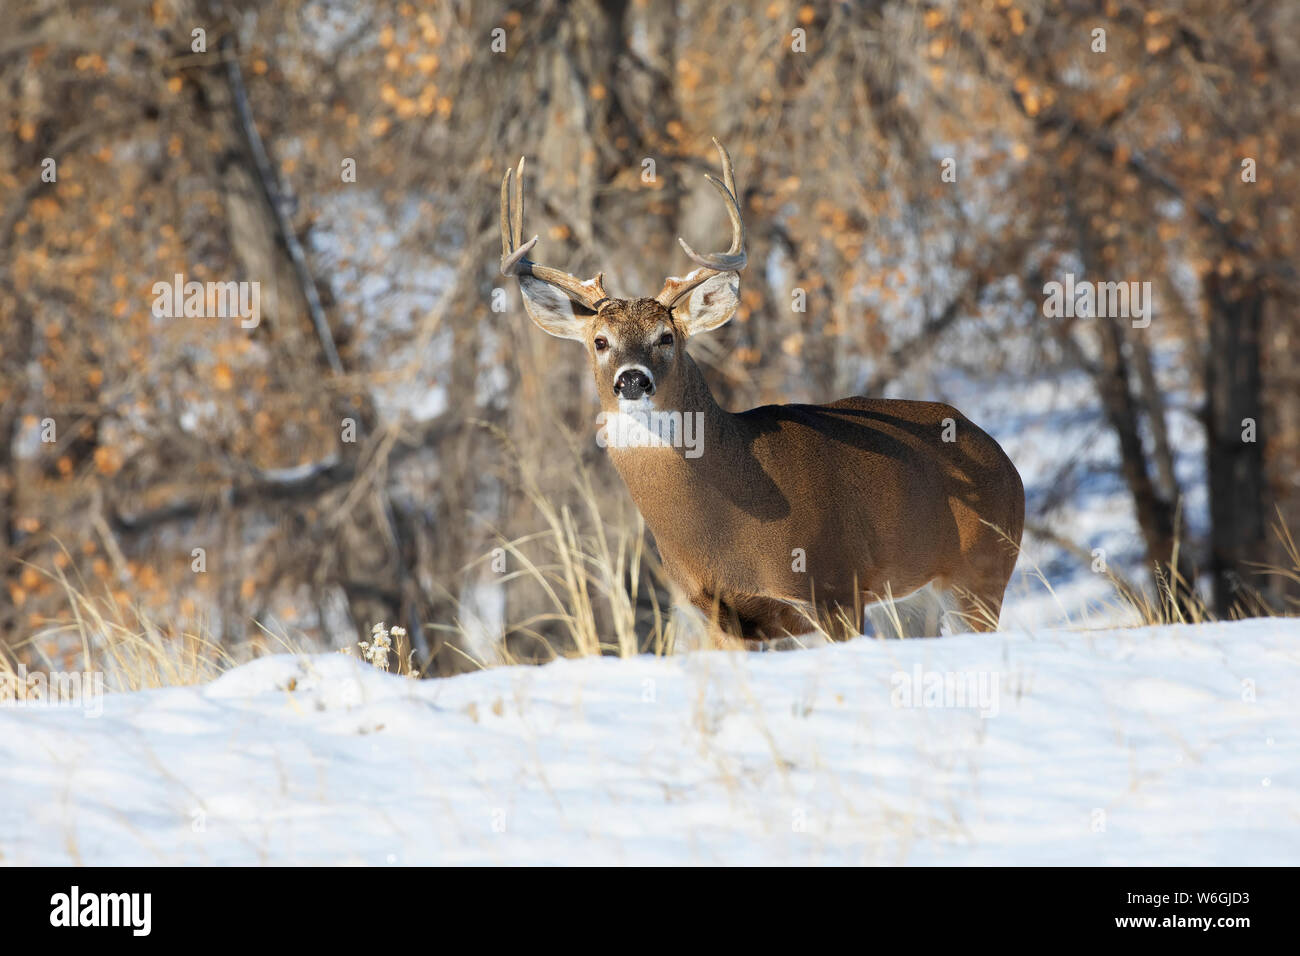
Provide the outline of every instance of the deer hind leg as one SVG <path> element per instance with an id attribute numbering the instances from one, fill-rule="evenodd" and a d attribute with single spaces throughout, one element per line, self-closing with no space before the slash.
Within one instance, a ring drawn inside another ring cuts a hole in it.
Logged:
<path id="1" fill-rule="evenodd" d="M 1015 556 L 1005 556 L 997 545 L 991 545 L 991 553 L 969 563 L 962 573 L 954 576 L 951 587 L 957 604 L 956 616 L 964 628 L 979 632 L 989 632 L 997 630 L 1005 592 L 1015 566 Z"/>
<path id="2" fill-rule="evenodd" d="M 963 589 L 956 592 L 958 605 L 956 616 L 960 622 L 960 628 L 978 632 L 992 632 L 997 630 L 1002 600 L 1002 590 L 998 588 L 981 592 Z"/>

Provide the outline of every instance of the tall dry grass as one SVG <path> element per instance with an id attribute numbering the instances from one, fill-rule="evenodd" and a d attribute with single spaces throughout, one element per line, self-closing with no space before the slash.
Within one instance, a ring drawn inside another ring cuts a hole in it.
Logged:
<path id="1" fill-rule="evenodd" d="M 67 612 L 63 619 L 50 622 L 16 644 L 0 648 L 0 675 L 17 679 L 19 661 L 30 671 L 33 667 L 52 672 L 102 673 L 108 691 L 128 691 L 207 682 L 231 667 L 259 655 L 259 649 L 253 641 L 246 648 L 226 648 L 208 635 L 209 628 L 178 629 L 155 622 L 138 604 L 126 608 L 105 589 L 100 593 L 83 579 L 70 580 L 61 569 L 36 569 L 57 582 L 66 598 Z"/>
<path id="2" fill-rule="evenodd" d="M 675 607 L 672 588 L 648 543 L 643 519 L 629 508 L 604 511 L 588 468 L 573 468 L 576 508 L 543 495 L 535 474 L 522 470 L 522 485 L 541 528 L 515 539 L 497 538 L 512 568 L 498 576 L 499 588 L 541 595 L 541 608 L 517 620 L 506 619 L 488 654 L 470 654 L 469 612 L 450 622 L 431 622 L 428 627 L 451 635 L 447 646 L 477 668 L 548 662 L 561 657 L 663 655 L 699 647 L 736 648 L 742 646 L 705 625 L 703 615 Z M 310 642 L 256 623 L 248 640 L 235 648 L 213 640 L 210 628 L 178 629 L 157 622 L 139 608 L 125 609 L 106 592 L 101 596 L 83 580 L 72 581 L 58 569 L 44 572 L 57 581 L 67 598 L 68 614 L 0 655 L 0 675 L 15 675 L 18 660 L 51 671 L 102 672 L 108 690 L 121 691 L 201 683 L 238 664 L 269 653 L 311 652 Z M 1156 569 L 1151 586 L 1140 587 L 1118 574 L 1106 573 L 1113 592 L 1111 610 L 1134 626 L 1199 623 L 1217 620 L 1197 588 L 1168 567 Z M 877 637 L 902 637 L 909 633 L 906 602 L 885 601 L 873 608 L 842 609 L 828 619 L 808 615 L 809 632 L 771 646 L 797 648 L 860 635 L 867 620 Z M 1270 605 L 1258 591 L 1245 587 L 1229 618 L 1300 614 L 1300 604 L 1293 600 L 1281 608 Z M 1287 566 L 1259 569 L 1300 585 L 1300 545 L 1279 517 L 1274 529 L 1287 555 Z M 394 646 L 397 673 L 418 676 L 429 672 L 429 661 L 415 661 L 408 643 Z M 1052 583 L 1033 565 L 1020 569 L 1052 594 Z M 469 575 L 494 557 L 494 548 L 464 569 Z"/>
<path id="3" fill-rule="evenodd" d="M 509 568 L 493 578 L 507 612 L 516 604 L 539 608 L 518 619 L 505 619 L 490 655 L 471 658 L 473 665 L 482 667 L 544 662 L 561 657 L 659 655 L 674 653 L 691 624 L 671 610 L 672 586 L 648 543 L 643 517 L 624 504 L 604 508 L 590 469 L 583 464 L 576 440 L 569 436 L 571 494 L 562 501 L 546 494 L 530 456 L 518 454 L 509 437 L 496 428 L 491 428 L 518 465 L 520 485 L 541 530 L 512 539 L 497 533 L 495 546 L 464 569 L 467 576 L 480 572 L 503 550 Z M 433 623 L 430 628 L 450 634 L 452 653 L 468 654 L 465 649 L 481 642 L 466 622 L 474 616 L 467 611 L 450 624 Z M 511 597 L 530 592 L 534 600 L 512 601 Z"/>

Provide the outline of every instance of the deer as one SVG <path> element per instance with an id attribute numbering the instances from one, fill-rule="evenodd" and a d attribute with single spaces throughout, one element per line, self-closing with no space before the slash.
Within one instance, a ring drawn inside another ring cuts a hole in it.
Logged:
<path id="1" fill-rule="evenodd" d="M 615 298 L 604 289 L 604 272 L 586 280 L 529 259 L 539 237 L 523 242 L 523 159 L 503 177 L 500 202 L 501 274 L 517 279 L 528 316 L 545 333 L 584 344 L 605 421 L 662 414 L 661 420 L 699 423 L 695 455 L 671 427 L 645 441 L 607 442 L 607 450 L 655 542 L 665 574 L 720 633 L 749 643 L 806 634 L 833 617 L 860 629 L 859 610 L 929 592 L 934 606 L 975 631 L 995 631 L 1018 554 L 1026 502 L 1020 473 L 996 440 L 947 403 L 849 396 L 827 404 L 772 404 L 731 413 L 720 406 L 688 349 L 689 342 L 726 324 L 738 309 L 740 274 L 746 266 L 745 230 L 731 157 L 715 137 L 723 177 L 705 176 L 720 195 L 732 228 L 728 251 L 699 254 L 680 236 L 680 246 L 697 268 L 684 277 L 669 276 L 652 298 Z M 927 636 L 939 636 L 933 613 L 926 618 Z"/>

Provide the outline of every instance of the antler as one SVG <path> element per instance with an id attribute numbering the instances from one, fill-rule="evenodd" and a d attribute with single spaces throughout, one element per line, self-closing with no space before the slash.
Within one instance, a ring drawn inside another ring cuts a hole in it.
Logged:
<path id="1" fill-rule="evenodd" d="M 730 155 L 715 136 L 712 141 L 719 151 L 723 174 L 722 182 L 710 174 L 705 177 L 722 195 L 732 227 L 732 243 L 727 253 L 711 253 L 702 255 L 695 252 L 683 238 L 679 237 L 678 241 L 690 259 L 700 267 L 684 278 L 668 277 L 662 289 L 654 298 L 662 304 L 669 307 L 693 289 L 717 275 L 726 272 L 739 272 L 745 267 L 747 258 L 744 248 L 744 228 Z"/>
<path id="2" fill-rule="evenodd" d="M 524 158 L 521 157 L 516 172 L 518 183 L 516 194 L 517 203 L 511 204 L 511 188 L 512 170 L 507 169 L 501 186 L 501 238 L 502 244 L 501 273 L 507 276 L 521 274 L 528 275 L 554 286 L 564 292 L 571 299 L 596 312 L 598 303 L 609 297 L 603 287 L 603 273 L 598 273 L 593 279 L 584 281 L 566 272 L 535 263 L 526 257 L 538 240 L 537 235 L 526 243 L 522 243 L 522 224 L 524 201 L 523 184 Z"/>

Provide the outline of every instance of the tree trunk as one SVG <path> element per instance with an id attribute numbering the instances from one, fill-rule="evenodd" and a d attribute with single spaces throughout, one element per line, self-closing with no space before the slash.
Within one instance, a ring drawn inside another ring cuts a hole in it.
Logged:
<path id="1" fill-rule="evenodd" d="M 1175 528 L 1175 505 L 1158 492 L 1148 464 L 1140 432 L 1138 403 L 1130 388 L 1128 362 L 1123 349 L 1123 334 L 1118 323 L 1126 320 L 1110 317 L 1095 318 L 1101 345 L 1101 361 L 1097 371 L 1097 386 L 1105 414 L 1119 445 L 1122 474 L 1134 502 L 1138 523 L 1145 542 L 1149 561 L 1160 569 L 1169 569 L 1174 558 Z M 1178 573 L 1186 579 L 1187 570 L 1180 568 Z"/>
<path id="2" fill-rule="evenodd" d="M 1194 573 L 1185 551 L 1176 551 L 1177 538 L 1176 501 L 1162 492 L 1154 476 L 1144 448 L 1140 427 L 1142 404 L 1132 390 L 1123 323 L 1128 319 L 1111 316 L 1100 316 L 1089 320 L 1096 324 L 1101 358 L 1092 373 L 1105 416 L 1116 437 L 1119 448 L 1122 474 L 1134 503 L 1137 521 L 1146 546 L 1148 561 L 1159 587 L 1162 575 L 1169 577 L 1169 591 L 1157 595 L 1163 601 L 1173 602 L 1164 611 L 1175 619 L 1193 603 Z M 1099 242 L 1086 217 L 1071 202 L 1068 217 L 1076 230 L 1087 277 L 1092 278 L 1103 274 Z M 1164 425 L 1163 420 L 1152 429 L 1158 433 Z"/>
<path id="3" fill-rule="evenodd" d="M 1264 584 L 1254 564 L 1265 557 L 1266 534 L 1261 412 L 1260 334 L 1264 296 L 1257 284 L 1212 274 L 1204 282 L 1209 317 L 1209 346 L 1206 358 L 1206 402 L 1207 468 L 1211 524 L 1211 566 L 1215 612 L 1221 617 L 1259 610 L 1259 592 Z"/>

